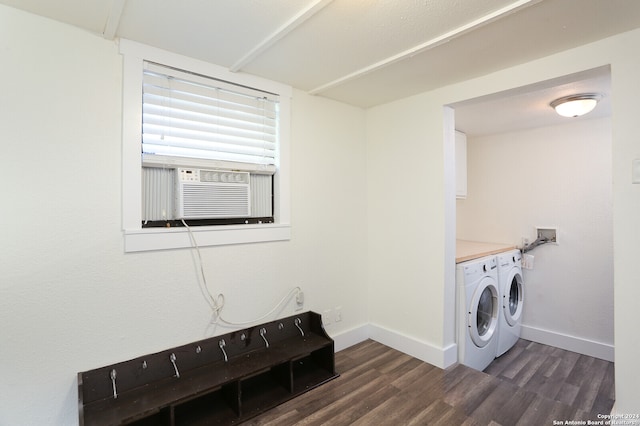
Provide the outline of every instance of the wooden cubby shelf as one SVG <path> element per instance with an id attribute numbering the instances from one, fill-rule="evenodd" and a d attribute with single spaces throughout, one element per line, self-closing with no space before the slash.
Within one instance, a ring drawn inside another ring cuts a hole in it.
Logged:
<path id="1" fill-rule="evenodd" d="M 334 342 L 324 331 L 319 313 L 306 312 L 297 315 L 207 339 L 92 370 L 78 373 L 79 422 L 81 426 L 100 425 L 161 425 L 171 426 L 186 425 L 237 424 L 337 377 L 335 369 Z"/>

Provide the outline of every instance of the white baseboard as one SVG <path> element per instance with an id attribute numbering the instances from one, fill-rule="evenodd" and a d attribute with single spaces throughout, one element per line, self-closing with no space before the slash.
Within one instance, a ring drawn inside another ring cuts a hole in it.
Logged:
<path id="1" fill-rule="evenodd" d="M 458 347 L 456 343 L 452 343 L 443 350 L 443 357 L 444 363 L 442 368 L 446 368 L 458 362 Z"/>
<path id="2" fill-rule="evenodd" d="M 614 346 L 612 345 L 551 331 L 528 326 L 523 324 L 521 330 L 521 338 L 532 341 L 586 355 L 612 362 L 614 361 Z"/>
<path id="3" fill-rule="evenodd" d="M 450 344 L 444 349 L 374 324 L 365 324 L 339 333 L 329 333 L 334 342 L 336 352 L 340 351 L 369 339 L 371 339 L 440 368 L 446 368 L 457 362 L 457 344 Z M 534 327 L 522 325 L 521 338 L 528 340 L 613 362 L 614 358 L 614 346 L 607 344 Z"/>
<path id="4" fill-rule="evenodd" d="M 457 345 L 451 345 L 446 348 L 442 348 L 404 335 L 395 331 L 383 328 L 374 324 L 370 324 L 370 338 L 378 342 L 440 368 L 445 368 L 457 361 Z"/>
<path id="5" fill-rule="evenodd" d="M 443 349 L 401 334 L 397 332 L 372 324 L 366 324 L 343 332 L 335 333 L 328 332 L 334 341 L 335 351 L 337 352 L 344 349 L 366 340 L 371 339 L 433 365 L 441 368 L 445 368 L 457 362 L 457 344 L 450 345 Z"/>
<path id="6" fill-rule="evenodd" d="M 326 331 L 334 341 L 334 348 L 335 352 L 337 352 L 364 341 L 370 338 L 369 333 L 369 324 L 364 324 L 366 325 L 359 326 L 346 331 L 340 332 L 335 334 L 329 331 Z"/>

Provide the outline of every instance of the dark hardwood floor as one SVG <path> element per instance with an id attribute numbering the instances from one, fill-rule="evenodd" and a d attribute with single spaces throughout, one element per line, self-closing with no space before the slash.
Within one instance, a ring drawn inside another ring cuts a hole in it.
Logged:
<path id="1" fill-rule="evenodd" d="M 272 425 L 276 426 L 297 425 L 485 425 L 553 425 L 553 421 L 578 420 L 598 420 L 597 414 L 609 414 L 614 402 L 614 370 L 613 363 L 521 339 L 511 350 L 496 360 L 483 373 L 457 364 L 445 370 L 438 368 L 376 342 L 368 340 L 336 354 L 336 368 L 340 377 L 248 421 L 243 425 Z"/>

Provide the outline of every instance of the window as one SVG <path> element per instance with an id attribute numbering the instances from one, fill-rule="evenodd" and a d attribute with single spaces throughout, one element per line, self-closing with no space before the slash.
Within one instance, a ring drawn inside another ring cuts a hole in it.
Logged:
<path id="1" fill-rule="evenodd" d="M 273 177 L 276 172 L 276 150 L 278 138 L 278 118 L 279 96 L 244 87 L 145 61 L 143 73 L 142 98 L 142 196 L 143 202 L 142 227 L 181 226 L 184 220 L 191 226 L 260 223 L 273 223 Z"/>
<path id="2" fill-rule="evenodd" d="M 123 222 L 126 251 L 135 251 L 187 247 L 192 244 L 182 224 L 183 220 L 191 226 L 200 245 L 212 245 L 285 240 L 290 238 L 288 179 L 288 148 L 291 87 L 242 74 L 234 74 L 221 67 L 121 39 L 120 50 L 124 57 L 123 88 Z"/>

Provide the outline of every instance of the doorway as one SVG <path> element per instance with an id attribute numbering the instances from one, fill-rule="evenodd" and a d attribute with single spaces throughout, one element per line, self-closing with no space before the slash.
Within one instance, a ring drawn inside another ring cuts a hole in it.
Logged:
<path id="1" fill-rule="evenodd" d="M 523 319 L 523 338 L 607 360 L 613 361 L 613 292 L 612 149 L 610 95 L 611 91 L 609 66 L 595 69 L 451 105 L 455 115 L 455 129 L 467 134 L 467 197 L 455 201 L 455 234 L 459 239 L 513 244 L 522 247 L 524 237 L 534 241 L 536 227 L 556 227 L 558 231 L 558 244 L 537 247 L 533 252 L 533 269 L 524 269 L 525 301 Z M 548 104 L 556 98 L 570 94 L 596 91 L 603 94 L 602 100 L 593 112 L 583 117 L 569 119 L 557 116 Z"/>

